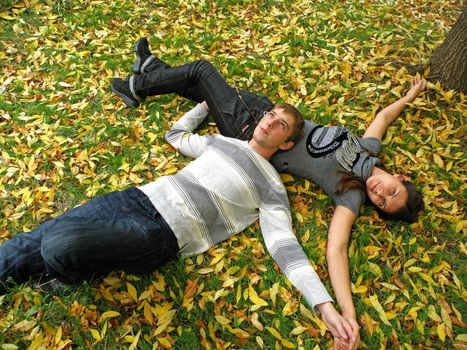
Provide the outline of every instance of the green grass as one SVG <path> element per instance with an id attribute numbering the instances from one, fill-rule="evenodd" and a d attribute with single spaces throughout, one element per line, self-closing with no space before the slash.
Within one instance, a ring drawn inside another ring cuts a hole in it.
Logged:
<path id="1" fill-rule="evenodd" d="M 97 195 L 150 181 L 173 167 L 182 168 L 190 159 L 176 154 L 163 138 L 174 118 L 189 110 L 193 104 L 173 95 L 148 98 L 138 109 L 126 109 L 110 91 L 110 78 L 131 75 L 134 40 L 147 35 L 154 53 L 171 65 L 180 65 L 199 58 L 209 59 L 234 86 L 295 104 L 308 118 L 324 124 L 343 124 L 360 136 L 374 114 L 406 91 L 410 77 L 401 63 L 414 66 L 426 64 L 461 10 L 453 1 L 394 2 L 328 1 L 304 2 L 258 1 L 119 1 L 31 0 L 22 2 L 9 0 L 0 5 L 0 240 L 5 240 Z M 120 281 L 111 286 L 102 278 L 63 292 L 48 294 L 32 289 L 32 283 L 13 287 L 0 298 L 0 343 L 4 348 L 127 349 L 134 341 L 134 349 L 258 349 L 261 342 L 266 350 L 287 348 L 266 327 L 272 328 L 299 349 L 327 349 L 332 343 L 329 333 L 321 332 L 318 317 L 299 307 L 284 315 L 285 305 L 309 307 L 281 273 L 266 250 L 259 228 L 255 226 L 201 255 L 173 263 L 152 274 L 138 277 L 116 272 L 111 275 Z M 368 290 L 352 294 L 359 321 L 362 349 L 445 349 L 457 347 L 465 340 L 465 218 L 464 121 L 465 97 L 457 93 L 445 99 L 446 92 L 432 86 L 419 105 L 407 109 L 390 130 L 384 142 L 382 158 L 388 169 L 408 174 L 426 194 L 427 211 L 415 225 L 380 222 L 372 208 L 364 208 L 354 227 L 349 246 L 349 266 L 353 287 L 366 286 Z M 332 216 L 332 201 L 316 187 L 299 178 L 288 185 L 296 235 L 330 291 L 325 252 L 328 225 Z M 145 303 L 153 309 L 172 304 L 173 318 L 157 335 L 160 316 L 154 310 L 152 325 L 143 312 Z M 191 307 L 183 306 L 186 285 L 198 279 Z M 247 296 L 250 284 L 269 305 L 257 308 Z M 390 326 L 384 323 L 369 299 L 375 295 L 388 316 Z M 138 298 L 147 291 L 148 297 L 133 301 L 126 283 L 135 286 Z M 278 282 L 279 288 L 275 305 L 271 299 L 271 288 Z M 294 201 L 303 199 L 308 209 L 306 216 Z M 22 188 L 30 191 L 32 201 L 17 193 Z M 200 269 L 214 268 L 222 262 L 220 270 L 200 274 Z M 215 128 L 204 122 L 201 133 L 210 133 Z M 215 316 L 223 316 L 232 322 L 226 327 Z M 264 328 L 258 328 L 251 319 L 255 313 Z M 214 266 L 210 265 L 218 254 L 226 254 Z M 112 310 L 120 314 L 104 319 L 105 313 Z M 301 333 L 293 332 L 298 326 L 309 327 Z M 98 331 L 102 339 L 97 339 L 90 329 Z M 350 71 L 345 74 L 345 62 L 350 63 Z M 166 284 L 158 285 L 162 275 Z M 53 192 L 40 192 L 41 187 Z"/>

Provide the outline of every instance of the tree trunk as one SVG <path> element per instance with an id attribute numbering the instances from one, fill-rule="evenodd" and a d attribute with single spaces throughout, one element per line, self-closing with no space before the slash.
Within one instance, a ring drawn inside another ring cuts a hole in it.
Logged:
<path id="1" fill-rule="evenodd" d="M 467 9 L 466 7 L 446 37 L 444 41 L 434 52 L 428 64 L 430 68 L 430 72 L 427 79 L 432 82 L 440 82 L 444 89 L 453 89 L 467 94 Z"/>

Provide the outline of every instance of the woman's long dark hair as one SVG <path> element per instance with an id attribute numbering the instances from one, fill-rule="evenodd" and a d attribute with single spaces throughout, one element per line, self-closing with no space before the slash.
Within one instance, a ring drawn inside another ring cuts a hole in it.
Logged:
<path id="1" fill-rule="evenodd" d="M 364 182 L 358 177 L 351 173 L 342 171 L 341 173 L 340 171 L 341 177 L 337 184 L 337 188 L 335 192 L 334 193 L 335 195 L 339 195 L 350 190 L 355 189 L 363 191 L 366 195 L 366 187 Z"/>
<path id="2" fill-rule="evenodd" d="M 408 197 L 404 207 L 393 213 L 389 213 L 382 210 L 375 206 L 379 216 L 385 220 L 402 220 L 410 223 L 416 220 L 419 212 L 421 212 L 424 208 L 423 196 L 410 181 L 403 180 L 402 183 L 405 187 L 407 189 Z M 366 196 L 366 187 L 364 182 L 359 178 L 351 173 L 343 172 L 341 177 L 337 184 L 337 188 L 334 195 L 339 195 L 350 190 L 355 189 L 363 191 Z"/>

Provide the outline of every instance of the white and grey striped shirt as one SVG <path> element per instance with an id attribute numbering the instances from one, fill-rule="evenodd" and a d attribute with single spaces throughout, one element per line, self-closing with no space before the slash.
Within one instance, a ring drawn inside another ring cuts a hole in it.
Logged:
<path id="1" fill-rule="evenodd" d="M 166 135 L 167 141 L 184 154 L 196 159 L 175 175 L 162 177 L 139 188 L 146 194 L 176 235 L 182 256 L 188 256 L 205 252 L 214 245 L 245 229 L 259 218 L 262 233 L 268 250 L 281 269 L 312 306 L 332 300 L 299 244 L 293 232 L 289 204 L 286 192 L 279 175 L 272 165 L 253 150 L 247 142 L 218 135 L 202 136 L 192 133 L 208 114 L 205 108 L 199 104 L 177 121 Z"/>

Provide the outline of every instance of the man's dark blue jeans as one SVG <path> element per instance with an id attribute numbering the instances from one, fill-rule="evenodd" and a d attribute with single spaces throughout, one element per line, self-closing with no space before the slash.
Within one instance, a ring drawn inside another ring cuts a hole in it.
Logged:
<path id="1" fill-rule="evenodd" d="M 25 282 L 31 277 L 48 272 L 64 284 L 74 284 L 93 277 L 104 275 L 114 270 L 123 270 L 132 273 L 147 273 L 178 257 L 179 248 L 175 235 L 144 193 L 134 187 L 121 192 L 114 192 L 91 200 L 85 204 L 75 208 L 41 225 L 31 232 L 19 234 L 0 245 L 0 284 L 4 283 L 9 276 L 17 283 Z"/>
<path id="2" fill-rule="evenodd" d="M 273 107 L 273 103 L 265 96 L 255 94 L 242 90 L 236 90 L 230 87 L 214 66 L 208 60 L 199 60 L 191 63 L 176 67 L 171 67 L 160 60 L 158 65 L 149 66 L 146 73 L 134 76 L 134 89 L 137 95 L 143 97 L 173 93 L 190 99 L 196 102 L 206 101 L 218 127 L 220 132 L 224 136 L 246 140 L 250 140 L 257 123 L 263 116 L 265 111 L 270 111 Z"/>

